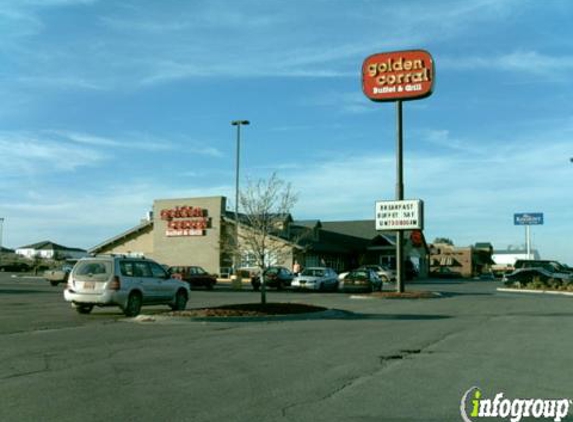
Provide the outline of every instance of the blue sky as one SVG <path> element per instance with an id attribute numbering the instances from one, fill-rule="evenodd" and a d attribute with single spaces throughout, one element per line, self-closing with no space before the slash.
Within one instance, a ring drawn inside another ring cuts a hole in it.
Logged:
<path id="1" fill-rule="evenodd" d="M 430 52 L 435 59 L 436 83 L 432 97 L 404 103 L 405 197 L 425 200 L 425 238 L 448 237 L 461 246 L 490 240 L 496 249 L 525 243 L 524 228 L 512 225 L 514 212 L 544 212 L 545 225 L 532 227 L 533 246 L 544 256 L 573 264 L 573 186 L 573 116 L 571 112 L 573 61 L 573 5 L 570 1 L 484 0 L 467 1 L 297 0 L 288 1 L 12 0 L 0 0 L 0 217 L 5 217 L 3 244 L 12 248 L 47 239 L 69 246 L 89 248 L 137 224 L 156 199 L 221 195 L 234 199 L 235 129 L 229 121 L 246 118 L 252 123 L 242 131 L 241 180 L 267 178 L 274 170 L 300 194 L 293 215 L 299 219 L 341 220 L 374 218 L 374 201 L 395 198 L 395 106 L 391 103 L 373 103 L 361 93 L 362 60 L 373 53 L 422 48 Z"/>

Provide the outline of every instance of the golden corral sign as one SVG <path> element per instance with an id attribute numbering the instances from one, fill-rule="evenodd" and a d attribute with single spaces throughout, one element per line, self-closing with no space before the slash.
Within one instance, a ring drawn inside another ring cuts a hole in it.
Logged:
<path id="1" fill-rule="evenodd" d="M 206 234 L 206 230 L 210 227 L 210 219 L 207 210 L 199 207 L 183 206 L 177 206 L 171 209 L 162 209 L 160 213 L 160 219 L 166 221 L 166 229 L 165 234 L 168 237 L 183 236 L 203 236 Z"/>
<path id="2" fill-rule="evenodd" d="M 362 83 L 364 95 L 376 102 L 403 100 L 410 100 L 422 98 L 431 95 L 435 78 L 433 58 L 426 50 L 410 50 L 375 54 L 369 57 L 364 61 L 362 69 Z"/>

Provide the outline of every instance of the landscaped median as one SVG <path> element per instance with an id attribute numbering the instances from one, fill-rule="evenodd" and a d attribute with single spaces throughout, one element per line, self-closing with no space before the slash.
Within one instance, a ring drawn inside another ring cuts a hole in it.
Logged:
<path id="1" fill-rule="evenodd" d="M 522 288 L 512 287 L 500 287 L 496 289 L 499 292 L 523 293 L 544 294 L 556 295 L 567 296 L 573 296 L 573 291 L 565 290 L 546 289 L 536 288 L 530 288 L 526 287 Z"/>
<path id="2" fill-rule="evenodd" d="M 381 292 L 375 292 L 366 294 L 358 295 L 352 295 L 351 298 L 358 299 L 425 299 L 438 298 L 443 296 L 437 292 L 425 291 L 409 291 L 405 292 L 387 291 Z"/>
<path id="3" fill-rule="evenodd" d="M 573 280 L 553 278 L 546 280 L 537 277 L 532 281 L 527 282 L 515 281 L 505 281 L 505 287 L 501 287 L 497 288 L 497 291 L 502 292 L 532 293 L 543 294 L 547 294 L 567 296 L 573 296 Z"/>
<path id="4" fill-rule="evenodd" d="M 213 307 L 190 309 L 179 311 L 169 311 L 144 315 L 140 315 L 132 320 L 136 322 L 156 322 L 169 320 L 222 321 L 270 321 L 286 319 L 308 319 L 340 317 L 348 313 L 345 311 L 306 304 L 285 302 L 286 303 L 268 303 L 264 305 L 257 303 L 252 303 L 225 305 Z"/>

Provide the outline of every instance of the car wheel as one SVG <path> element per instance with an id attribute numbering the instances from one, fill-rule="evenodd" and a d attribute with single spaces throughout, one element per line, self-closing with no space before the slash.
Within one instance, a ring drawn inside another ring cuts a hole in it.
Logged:
<path id="1" fill-rule="evenodd" d="M 282 290 L 284 288 L 284 284 L 282 280 L 278 280 L 277 285 L 277 290 Z"/>
<path id="2" fill-rule="evenodd" d="M 135 292 L 130 294 L 128 299 L 127 304 L 124 310 L 124 314 L 129 317 L 137 316 L 140 312 L 142 304 L 141 294 Z"/>
<path id="3" fill-rule="evenodd" d="M 52 286 L 56 286 L 60 283 L 57 281 L 50 281 L 50 283 Z"/>
<path id="4" fill-rule="evenodd" d="M 75 308 L 78 313 L 83 314 L 90 314 L 93 309 L 93 305 L 76 305 L 76 307 Z"/>
<path id="5" fill-rule="evenodd" d="M 213 290 L 214 284 L 215 283 L 210 282 L 206 284 L 206 289 L 209 290 Z"/>
<path id="6" fill-rule="evenodd" d="M 171 307 L 173 311 L 180 311 L 185 310 L 188 299 L 187 295 L 184 290 L 179 290 L 176 294 L 175 298 L 174 303 Z"/>
<path id="7" fill-rule="evenodd" d="M 325 287 L 323 283 L 319 283 L 318 288 L 318 289 L 320 292 L 324 292 L 325 291 Z"/>

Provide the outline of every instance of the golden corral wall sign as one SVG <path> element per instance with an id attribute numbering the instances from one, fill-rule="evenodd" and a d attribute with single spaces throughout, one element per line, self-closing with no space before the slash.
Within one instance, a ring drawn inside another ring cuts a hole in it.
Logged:
<path id="1" fill-rule="evenodd" d="M 369 57 L 364 61 L 362 69 L 362 82 L 364 95 L 376 102 L 419 99 L 431 95 L 434 81 L 434 64 L 431 56 L 426 50 L 410 50 L 375 54 Z"/>
<path id="2" fill-rule="evenodd" d="M 210 219 L 207 210 L 199 207 L 183 206 L 176 206 L 175 208 L 167 209 L 162 209 L 160 212 L 160 218 L 168 223 L 165 234 L 167 237 L 182 236 L 202 236 L 206 235 L 206 231 L 210 226 Z"/>

